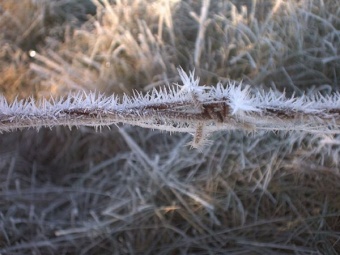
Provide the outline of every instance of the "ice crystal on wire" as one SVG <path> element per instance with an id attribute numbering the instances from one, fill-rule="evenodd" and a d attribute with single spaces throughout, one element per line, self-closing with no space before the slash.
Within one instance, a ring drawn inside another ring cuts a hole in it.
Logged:
<path id="1" fill-rule="evenodd" d="M 195 135 L 191 146 L 196 147 L 206 143 L 206 139 L 214 131 L 234 129 L 295 130 L 318 133 L 340 133 L 340 93 L 324 96 L 318 93 L 310 96 L 293 97 L 287 98 L 284 93 L 273 91 L 268 92 L 251 90 L 249 86 L 245 86 L 231 82 L 225 87 L 220 83 L 215 86 L 199 86 L 199 78 L 195 77 L 194 72 L 187 74 L 182 69 L 178 69 L 183 84 L 166 88 L 154 89 L 144 94 L 135 91 L 132 97 L 125 95 L 120 99 L 115 95 L 107 97 L 102 94 L 81 92 L 58 99 L 52 98 L 48 100 L 44 99 L 38 102 L 31 98 L 27 100 L 15 100 L 10 105 L 5 98 L 0 97 L 0 131 L 8 131 L 19 128 L 40 127 L 44 126 L 49 127 L 60 125 L 73 126 L 86 125 L 98 127 L 120 123 L 135 125 L 147 128 L 164 130 L 172 132 L 187 132 Z"/>
<path id="2" fill-rule="evenodd" d="M 178 71 L 183 84 L 181 87 L 181 91 L 190 94 L 191 96 L 195 96 L 198 98 L 196 99 L 204 100 L 204 98 L 207 94 L 205 92 L 211 88 L 204 86 L 199 86 L 199 82 L 200 80 L 197 76 L 195 79 L 195 71 L 190 72 L 189 75 L 181 68 L 178 68 Z"/>
<path id="3" fill-rule="evenodd" d="M 231 86 L 230 86 L 228 91 L 228 95 L 227 95 L 230 101 L 230 105 L 232 109 L 231 113 L 234 115 L 238 113 L 247 112 L 260 112 L 260 108 L 259 110 L 254 103 L 255 99 L 251 96 L 250 95 L 250 90 L 248 85 L 244 88 L 240 86 L 237 86 L 233 85 Z"/>

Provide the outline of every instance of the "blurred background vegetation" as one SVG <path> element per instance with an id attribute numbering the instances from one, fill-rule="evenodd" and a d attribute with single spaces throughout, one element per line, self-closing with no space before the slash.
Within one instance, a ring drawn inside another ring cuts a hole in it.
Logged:
<path id="1" fill-rule="evenodd" d="M 189 135 L 164 133 L 132 127 L 106 129 L 99 133 L 88 127 L 70 130 L 59 127 L 52 130 L 26 130 L 0 135 L 0 254 L 338 254 L 340 250 L 340 180 L 339 163 L 340 141 L 337 135 L 313 135 L 301 133 L 262 133 L 246 134 L 236 131 L 214 135 L 212 143 L 201 151 L 191 150 L 186 144 L 191 140 Z M 16 98 L 61 96 L 80 90 L 122 94 L 129 94 L 134 90 L 145 91 L 181 81 L 175 69 L 181 65 L 186 72 L 195 69 L 203 84 L 226 83 L 231 80 L 242 81 L 256 89 L 273 89 L 296 95 L 319 93 L 326 94 L 340 90 L 340 5 L 338 0 L 233 0 L 210 1 L 180 0 L 0 0 L 0 91 L 10 103 Z M 199 22 L 205 6 L 208 12 L 204 24 Z"/>

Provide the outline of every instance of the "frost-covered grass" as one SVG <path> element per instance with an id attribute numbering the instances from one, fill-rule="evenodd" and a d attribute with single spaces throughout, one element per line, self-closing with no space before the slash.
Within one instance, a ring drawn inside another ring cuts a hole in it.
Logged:
<path id="1" fill-rule="evenodd" d="M 141 102 L 143 106 L 138 117 L 152 104 L 158 112 L 209 116 L 209 121 L 189 121 L 192 125 L 190 132 L 195 133 L 194 142 L 199 142 L 199 134 L 212 127 L 223 127 L 223 114 L 227 113 L 239 130 L 210 133 L 208 143 L 200 150 L 192 150 L 187 144 L 192 142 L 191 134 L 161 132 L 131 126 L 104 128 L 99 132 L 84 126 L 70 130 L 60 127 L 49 129 L 15 131 L 1 134 L 0 144 L 0 254 L 335 254 L 339 253 L 340 179 L 338 166 L 340 149 L 339 135 L 330 132 L 338 129 L 338 92 L 340 63 L 339 52 L 340 7 L 337 0 L 311 1 L 276 0 L 270 1 L 150 1 L 133 0 L 109 1 L 42 1 L 24 0 L 19 3 L 12 1 L 1 1 L 0 26 L 0 87 L 10 105 L 2 101 L 3 117 L 15 123 L 32 118 L 36 120 L 44 107 L 54 120 L 71 113 L 79 122 L 91 110 L 124 111 L 134 112 Z M 67 100 L 42 103 L 38 109 L 31 102 L 23 106 L 14 101 L 32 96 L 37 101 L 70 94 L 80 95 Z M 283 132 L 261 131 L 269 119 L 276 129 L 285 129 L 287 121 L 296 121 L 288 128 L 315 129 L 316 134 L 297 131 Z M 178 87 L 166 97 L 151 89 L 166 92 L 165 87 L 174 83 L 198 85 L 197 76 L 204 87 L 188 86 Z M 179 125 L 162 118 L 151 118 L 145 123 L 154 127 L 163 123 L 175 130 Z M 171 104 L 177 98 L 189 104 L 164 109 L 158 105 L 168 99 Z M 182 66 L 187 74 L 195 68 L 195 77 L 178 76 L 177 66 Z M 135 102 L 123 97 L 122 92 L 133 97 L 133 89 L 138 91 Z M 228 111 L 221 105 L 210 106 L 216 99 L 227 103 Z M 88 107 L 85 111 L 73 108 L 77 103 Z M 96 95 L 103 94 L 99 99 L 90 93 L 96 90 Z M 242 81 L 248 88 L 237 85 Z M 141 98 L 138 93 L 149 96 Z"/>

